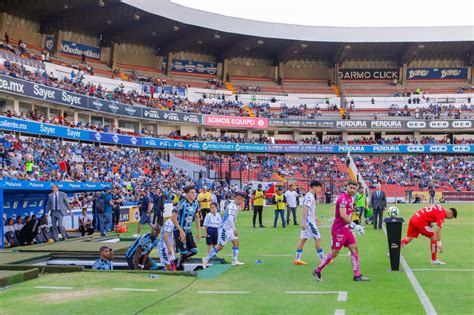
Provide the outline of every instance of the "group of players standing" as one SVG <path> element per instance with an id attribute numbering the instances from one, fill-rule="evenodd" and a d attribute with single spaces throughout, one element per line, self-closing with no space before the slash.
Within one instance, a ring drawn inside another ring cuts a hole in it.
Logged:
<path id="1" fill-rule="evenodd" d="M 163 227 L 159 225 L 151 225 L 151 232 L 138 237 L 125 253 L 130 270 L 156 270 L 161 267 L 150 256 L 152 249 L 157 247 L 161 263 L 167 271 L 183 270 L 183 265 L 186 260 L 198 253 L 196 243 L 192 231 L 192 222 L 195 221 L 197 226 L 196 240 L 201 239 L 201 220 L 199 203 L 196 199 L 196 191 L 194 187 L 190 186 L 184 188 L 185 195 L 175 206 L 171 217 L 164 222 Z M 304 245 L 308 239 L 314 239 L 316 252 L 320 259 L 320 263 L 312 273 L 317 281 L 322 281 L 322 271 L 333 259 L 337 257 L 344 246 L 350 250 L 354 281 L 368 281 L 369 279 L 361 274 L 359 266 L 359 256 L 357 244 L 354 234 L 363 235 L 365 231 L 363 226 L 353 221 L 351 215 L 354 210 L 354 196 L 359 185 L 353 181 L 348 182 L 345 190 L 338 198 L 335 205 L 335 218 L 331 229 L 332 239 L 331 250 L 325 256 L 321 244 L 321 235 L 318 227 L 321 223 L 316 217 L 316 200 L 323 186 L 318 180 L 312 180 L 309 186 L 309 190 L 304 197 L 303 203 L 300 239 L 296 251 L 294 265 L 307 265 L 302 259 Z M 445 264 L 436 258 L 436 253 L 443 250 L 441 242 L 441 230 L 445 219 L 457 218 L 457 210 L 453 208 L 445 209 L 437 204 L 422 209 L 415 213 L 409 222 L 407 237 L 401 241 L 402 247 L 421 234 L 429 238 L 433 264 Z M 202 267 L 206 268 L 210 260 L 216 256 L 228 242 L 232 242 L 232 265 L 237 266 L 245 264 L 238 260 L 239 246 L 238 232 L 235 223 L 239 211 L 243 208 L 246 195 L 237 191 L 230 202 L 225 206 L 218 229 L 217 245 L 210 248 L 208 255 L 202 258 Z M 436 223 L 438 227 L 437 231 L 433 232 L 431 227 L 432 223 Z M 175 257 L 176 252 L 180 253 L 179 259 Z M 217 208 L 217 204 L 211 204 Z"/>

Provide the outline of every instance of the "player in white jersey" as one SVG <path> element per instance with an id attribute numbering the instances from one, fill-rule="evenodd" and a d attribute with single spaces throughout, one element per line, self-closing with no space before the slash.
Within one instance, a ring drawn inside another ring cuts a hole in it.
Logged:
<path id="1" fill-rule="evenodd" d="M 304 197 L 302 215 L 300 240 L 297 246 L 296 254 L 295 259 L 293 263 L 296 265 L 305 265 L 308 263 L 301 260 L 302 255 L 304 246 L 307 239 L 311 238 L 315 240 L 315 249 L 321 261 L 324 257 L 323 250 L 321 247 L 321 236 L 317 224 L 319 221 L 316 217 L 315 213 L 316 205 L 316 197 L 321 190 L 322 186 L 320 182 L 316 180 L 312 180 L 310 184 L 310 189 Z"/>
<path id="2" fill-rule="evenodd" d="M 202 258 L 202 262 L 203 268 L 206 268 L 208 263 L 210 259 L 216 256 L 218 252 L 222 250 L 227 242 L 231 241 L 233 245 L 232 249 L 233 251 L 232 264 L 233 266 L 244 265 L 244 263 L 238 261 L 238 257 L 239 247 L 240 243 L 238 239 L 238 232 L 235 223 L 239 210 L 242 209 L 243 203 L 245 199 L 245 194 L 238 192 L 235 196 L 234 200 L 229 203 L 226 207 L 222 216 L 222 221 L 218 233 L 218 245 L 215 247 L 213 247 L 207 256 Z"/>
<path id="3" fill-rule="evenodd" d="M 176 267 L 174 262 L 175 258 L 175 252 L 174 250 L 175 246 L 173 230 L 174 230 L 174 225 L 171 219 L 169 219 L 164 222 L 163 229 L 160 241 L 158 245 L 158 249 L 159 257 L 161 262 L 165 267 L 167 271 L 172 271 L 170 270 L 176 271 Z"/>

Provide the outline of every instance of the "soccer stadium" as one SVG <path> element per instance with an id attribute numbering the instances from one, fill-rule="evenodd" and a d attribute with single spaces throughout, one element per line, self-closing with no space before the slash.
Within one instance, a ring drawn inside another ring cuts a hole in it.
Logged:
<path id="1" fill-rule="evenodd" d="M 0 314 L 430 314 L 474 314 L 474 28 L 473 3 L 444 3 L 447 18 L 455 8 L 461 16 L 451 25 L 428 10 L 441 4 L 426 2 L 422 11 L 417 1 L 387 5 L 384 18 L 362 4 L 327 2 L 214 1 L 213 7 L 244 12 L 236 16 L 207 9 L 205 3 L 213 1 L 129 0 L 1 0 L 0 5 L 0 234 Z M 293 19 L 259 19 L 280 7 Z M 313 24 L 303 22 L 304 13 L 316 12 Z M 348 20 L 339 13 L 360 5 Z M 409 14 L 411 23 L 392 25 L 390 21 L 402 20 Z M 324 14 L 326 5 L 342 11 Z M 372 18 L 387 25 L 368 25 Z M 374 9 L 385 5 L 372 1 Z"/>

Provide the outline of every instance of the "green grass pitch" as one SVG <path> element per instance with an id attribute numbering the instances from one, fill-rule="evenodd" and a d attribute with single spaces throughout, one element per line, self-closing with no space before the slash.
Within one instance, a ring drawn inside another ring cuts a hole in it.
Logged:
<path id="1" fill-rule="evenodd" d="M 292 265 L 300 230 L 297 226 L 273 229 L 273 210 L 267 207 L 264 212 L 265 229 L 254 229 L 251 225 L 251 212 L 241 212 L 237 221 L 241 243 L 239 259 L 247 265 L 232 268 L 215 279 L 207 279 L 176 276 L 162 276 L 158 279 L 151 279 L 145 274 L 134 274 L 121 272 L 107 273 L 85 272 L 81 273 L 44 275 L 36 279 L 15 285 L 0 292 L 0 314 L 132 314 L 152 304 L 157 303 L 139 314 L 335 314 L 335 310 L 344 310 L 346 314 L 425 314 L 423 307 L 404 272 L 389 272 L 388 246 L 384 232 L 367 227 L 366 235 L 357 238 L 359 247 L 361 272 L 371 278 L 370 282 L 353 283 L 351 263 L 346 249 L 323 271 L 324 283 L 317 283 L 310 274 L 319 260 L 315 252 L 313 242 L 308 241 L 302 257 L 310 264 L 303 266 Z M 430 264 L 429 240 L 421 237 L 404 248 L 402 253 L 438 314 L 474 314 L 474 208 L 472 204 L 457 204 L 459 217 L 446 222 L 442 237 L 445 251 L 438 258 L 448 263 L 444 266 L 434 266 Z M 330 226 L 333 215 L 333 206 L 319 205 L 316 213 L 321 220 L 322 243 L 326 253 L 330 245 Z M 347 291 L 347 301 L 338 301 L 338 294 L 287 294 L 286 291 Z M 401 215 L 406 221 L 418 209 L 417 205 L 400 205 Z M 242 291 L 250 293 L 234 294 L 203 294 L 199 291 Z M 114 288 L 131 288 L 157 290 L 148 292 L 128 292 L 111 290 Z M 70 290 L 37 289 L 38 286 L 65 286 L 75 288 Z M 219 255 L 230 261 L 231 246 L 227 246 Z M 206 248 L 204 239 L 199 242 L 199 258 L 204 254 Z M 135 226 L 130 225 L 128 234 L 134 234 Z M 255 264 L 258 259 L 263 260 L 263 264 Z M 403 234 L 408 226 L 405 222 Z M 431 271 L 416 269 L 436 269 Z"/>

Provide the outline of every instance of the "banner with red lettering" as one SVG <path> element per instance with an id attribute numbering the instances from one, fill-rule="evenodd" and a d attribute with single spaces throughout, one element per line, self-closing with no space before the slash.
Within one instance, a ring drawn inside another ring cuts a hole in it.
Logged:
<path id="1" fill-rule="evenodd" d="M 268 128 L 268 118 L 239 117 L 229 116 L 209 115 L 205 115 L 205 125 L 212 126 L 236 127 L 249 128 Z"/>
<path id="2" fill-rule="evenodd" d="M 446 201 L 474 201 L 474 191 L 466 191 L 462 192 L 450 191 L 445 191 L 442 193 Z"/>

